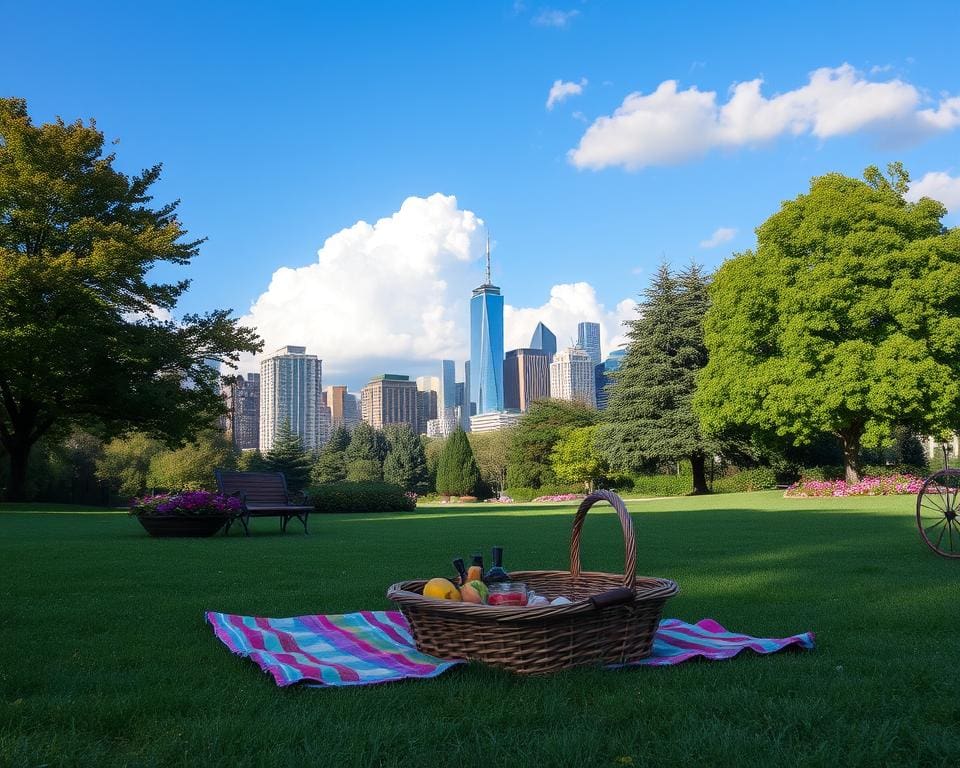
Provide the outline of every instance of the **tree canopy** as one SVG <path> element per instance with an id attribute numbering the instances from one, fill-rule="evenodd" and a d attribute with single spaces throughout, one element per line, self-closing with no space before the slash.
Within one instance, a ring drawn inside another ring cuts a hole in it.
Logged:
<path id="1" fill-rule="evenodd" d="M 627 323 L 629 340 L 621 366 L 614 374 L 607 408 L 602 414 L 602 424 L 596 439 L 613 469 L 624 472 L 637 472 L 652 459 L 662 462 L 689 459 L 692 465 L 693 493 L 707 493 L 705 461 L 712 448 L 701 434 L 700 421 L 692 406 L 696 375 L 707 363 L 707 352 L 704 342 L 703 320 L 708 306 L 708 279 L 701 266 L 693 262 L 676 276 L 667 264 L 661 265 L 637 307 L 637 317 Z"/>
<path id="2" fill-rule="evenodd" d="M 438 460 L 436 486 L 437 492 L 444 495 L 466 496 L 477 494 L 480 481 L 480 476 L 471 447 L 465 432 L 458 427 L 445 441 Z"/>
<path id="3" fill-rule="evenodd" d="M 594 491 L 595 484 L 608 474 L 609 466 L 605 457 L 595 446 L 597 425 L 572 429 L 557 441 L 551 453 L 551 460 L 557 479 L 562 483 L 582 483 L 587 491 Z"/>
<path id="4" fill-rule="evenodd" d="M 715 275 L 705 329 L 710 360 L 699 376 L 695 405 L 705 430 L 716 435 L 741 425 L 803 443 L 823 431 L 832 433 L 841 443 L 848 480 L 858 479 L 860 446 L 885 440 L 899 424 L 927 434 L 960 427 L 960 229 L 945 229 L 941 221 L 946 212 L 941 203 L 925 198 L 913 203 L 903 199 L 910 180 L 901 165 L 892 164 L 887 179 L 875 168 L 868 168 L 862 181 L 834 173 L 812 179 L 809 192 L 787 202 L 757 229 L 757 249 L 730 258 Z"/>
<path id="5" fill-rule="evenodd" d="M 424 449 L 419 437 L 408 423 L 388 425 L 384 431 L 389 447 L 383 466 L 383 480 L 401 487 L 406 491 L 425 493 L 428 489 L 429 474 Z"/>
<path id="6" fill-rule="evenodd" d="M 570 429 L 592 425 L 598 421 L 597 411 L 579 402 L 554 399 L 546 399 L 533 402 L 512 431 L 512 438 L 509 450 L 507 473 L 507 488 L 525 487 L 536 488 L 555 484 L 556 480 L 550 456 L 555 443 Z"/>
<path id="7" fill-rule="evenodd" d="M 271 448 L 262 456 L 266 471 L 281 472 L 285 475 L 287 486 L 290 491 L 300 491 L 307 485 L 313 464 L 311 456 L 304 448 L 300 436 L 291 429 L 288 421 L 283 421 L 279 427 Z"/>
<path id="8" fill-rule="evenodd" d="M 149 191 L 161 174 L 159 164 L 131 178 L 114 168 L 114 154 L 104 154 L 104 136 L 92 122 L 32 124 L 24 99 L 0 99 L 0 417 L 0 440 L 10 460 L 10 498 L 22 498 L 30 449 L 43 435 L 77 426 L 106 437 L 139 428 L 175 444 L 193 436 L 223 412 L 217 372 L 206 361 L 235 362 L 240 351 L 257 352 L 261 345 L 255 334 L 231 319 L 229 310 L 216 310 L 204 315 L 186 315 L 177 322 L 167 319 L 189 282 L 152 282 L 151 269 L 158 264 L 187 265 L 198 254 L 201 241 L 187 239 L 174 203 L 152 207 Z"/>

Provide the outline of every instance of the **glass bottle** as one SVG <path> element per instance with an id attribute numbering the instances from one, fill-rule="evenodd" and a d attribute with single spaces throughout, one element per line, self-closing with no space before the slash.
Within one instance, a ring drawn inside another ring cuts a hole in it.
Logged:
<path id="1" fill-rule="evenodd" d="M 493 565 L 486 574 L 486 582 L 489 584 L 509 581 L 509 574 L 503 569 L 502 565 L 503 547 L 494 546 L 492 550 Z"/>
<path id="2" fill-rule="evenodd" d="M 459 582 L 458 580 L 457 586 L 462 586 L 468 582 L 469 580 L 464 561 L 462 558 L 457 558 L 453 560 L 453 565 L 458 575 Z"/>
<path id="3" fill-rule="evenodd" d="M 468 581 L 477 580 L 482 581 L 484 577 L 483 562 L 482 554 L 476 552 L 473 556 L 473 561 L 467 572 Z"/>

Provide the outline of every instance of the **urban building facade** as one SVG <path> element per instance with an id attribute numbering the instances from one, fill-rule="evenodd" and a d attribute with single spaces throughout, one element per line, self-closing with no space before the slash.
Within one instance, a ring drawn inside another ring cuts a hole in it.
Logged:
<path id="1" fill-rule="evenodd" d="M 538 322 L 533 334 L 529 347 L 533 349 L 540 350 L 546 352 L 551 362 L 557 351 L 557 346 L 556 337 L 542 322 Z"/>
<path id="2" fill-rule="evenodd" d="M 594 366 L 588 354 L 577 346 L 557 352 L 550 366 L 550 389 L 552 398 L 582 402 L 591 407 L 596 407 Z"/>
<path id="3" fill-rule="evenodd" d="M 458 426 L 461 426 L 461 409 L 458 405 L 454 407 L 441 409 L 438 414 L 437 418 L 429 420 L 426 427 L 426 435 L 430 437 L 443 438 L 447 437 L 455 431 Z"/>
<path id="4" fill-rule="evenodd" d="M 531 402 L 550 397 L 550 381 L 549 356 L 545 351 L 529 348 L 522 348 L 508 351 L 505 356 L 504 365 L 504 404 L 506 409 L 527 410 Z"/>
<path id="5" fill-rule="evenodd" d="M 379 429 L 389 424 L 408 423 L 415 432 L 419 430 L 416 383 L 406 375 L 385 374 L 375 377 L 362 388 L 360 402 L 362 419 L 375 428 Z"/>
<path id="6" fill-rule="evenodd" d="M 284 424 L 288 424 L 291 431 L 299 436 L 305 449 L 314 450 L 320 446 L 321 432 L 320 416 L 322 369 L 322 361 L 314 355 L 308 355 L 304 346 L 284 346 L 260 362 L 260 424 L 259 435 L 260 451 L 269 451 L 273 446 L 276 435 Z"/>
<path id="7" fill-rule="evenodd" d="M 454 360 L 441 360 L 440 387 L 438 393 L 438 408 L 443 409 L 456 407 L 457 403 L 457 390 L 455 364 Z"/>
<path id="8" fill-rule="evenodd" d="M 470 431 L 479 433 L 493 431 L 516 425 L 519 420 L 521 415 L 518 410 L 502 410 L 504 411 L 488 412 L 470 417 Z"/>
<path id="9" fill-rule="evenodd" d="M 228 438 L 238 450 L 252 450 L 260 448 L 260 373 L 248 373 L 246 379 L 239 375 L 223 388 L 223 394 L 228 412 L 224 425 Z"/>
<path id="10" fill-rule="evenodd" d="M 476 404 L 477 414 L 503 410 L 503 310 L 504 300 L 499 288 L 491 283 L 489 240 L 488 236 L 486 278 L 484 284 L 473 290 L 470 306 L 471 314 L 470 398 Z"/>
<path id="11" fill-rule="evenodd" d="M 347 388 L 344 384 L 325 387 L 324 392 L 326 405 L 330 410 L 331 430 L 340 427 L 352 430 L 359 420 L 356 396 L 347 392 Z"/>
<path id="12" fill-rule="evenodd" d="M 578 325 L 578 344 L 583 350 L 587 352 L 594 365 L 600 365 L 602 361 L 600 335 L 600 324 L 593 322 L 580 322 Z"/>

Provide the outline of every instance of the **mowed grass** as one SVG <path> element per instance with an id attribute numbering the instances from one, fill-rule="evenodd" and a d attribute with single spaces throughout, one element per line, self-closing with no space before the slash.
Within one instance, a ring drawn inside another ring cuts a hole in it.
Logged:
<path id="1" fill-rule="evenodd" d="M 251 662 L 231 655 L 202 621 L 205 609 L 270 616 L 387 608 L 384 589 L 395 580 L 449 574 L 451 558 L 502 543 L 511 568 L 565 568 L 573 506 L 423 508 L 412 514 L 316 516 L 309 536 L 278 533 L 276 520 L 254 521 L 255 535 L 195 540 L 148 539 L 136 521 L 119 514 L 75 514 L 54 509 L 0 511 L 0 765 L 113 766 L 565 766 L 672 765 L 802 766 L 955 765 L 960 761 L 960 563 L 939 558 L 922 545 L 912 520 L 912 498 L 786 500 L 771 492 L 630 503 L 638 535 L 638 571 L 676 579 L 683 592 L 667 604 L 667 615 L 692 621 L 711 616 L 735 631 L 777 637 L 814 629 L 817 650 L 615 672 L 578 670 L 543 678 L 521 678 L 477 666 L 456 669 L 437 679 L 348 689 L 280 689 Z M 621 571 L 624 550 L 615 515 L 597 507 L 587 518 L 583 551 L 584 568 Z"/>

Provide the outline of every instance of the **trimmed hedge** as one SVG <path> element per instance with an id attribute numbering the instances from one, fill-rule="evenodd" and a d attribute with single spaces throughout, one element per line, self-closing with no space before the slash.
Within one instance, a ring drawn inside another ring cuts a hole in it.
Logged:
<path id="1" fill-rule="evenodd" d="M 692 475 L 662 474 L 664 475 L 640 475 L 632 477 L 633 486 L 629 493 L 634 496 L 645 497 L 684 496 L 692 492 L 693 488 Z"/>
<path id="2" fill-rule="evenodd" d="M 723 493 L 746 492 L 771 489 L 777 487 L 777 479 L 775 471 L 769 467 L 757 467 L 757 468 L 742 470 L 732 475 L 715 479 L 713 486 L 713 493 Z"/>
<path id="3" fill-rule="evenodd" d="M 890 477 L 902 475 L 909 475 L 924 477 L 931 472 L 927 466 L 918 466 L 902 464 L 895 465 L 862 465 L 861 470 L 862 477 Z M 843 466 L 820 466 L 803 468 L 800 473 L 802 481 L 831 481 L 844 479 L 845 473 Z"/>
<path id="4" fill-rule="evenodd" d="M 570 493 L 584 493 L 582 485 L 578 486 L 562 485 L 546 485 L 536 489 L 528 487 L 517 487 L 508 489 L 504 494 L 516 502 L 528 502 L 538 497 L 548 495 L 558 495 Z"/>
<path id="5" fill-rule="evenodd" d="M 401 487 L 389 483 L 368 481 L 364 482 L 341 481 L 313 486 L 308 491 L 308 495 L 317 512 L 321 513 L 413 511 L 416 507 L 416 497 L 405 493 Z"/>

